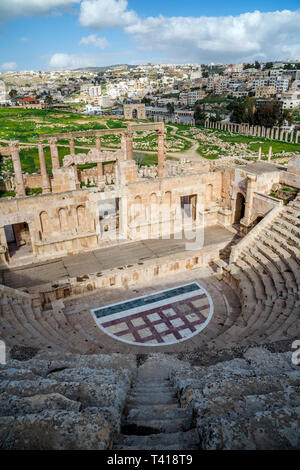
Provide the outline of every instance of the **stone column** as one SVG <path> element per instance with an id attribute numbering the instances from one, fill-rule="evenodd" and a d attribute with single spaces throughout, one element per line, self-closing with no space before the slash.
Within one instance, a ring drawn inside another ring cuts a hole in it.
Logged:
<path id="1" fill-rule="evenodd" d="M 100 178 L 104 177 L 103 176 L 103 166 L 102 162 L 98 162 L 97 165 L 97 176 Z"/>
<path id="2" fill-rule="evenodd" d="M 42 185 L 43 193 L 49 193 L 51 188 L 50 183 L 49 175 L 47 173 L 45 158 L 44 153 L 43 145 L 42 141 L 38 141 L 38 152 L 39 156 L 40 168 L 42 180 Z"/>
<path id="3" fill-rule="evenodd" d="M 75 144 L 74 139 L 72 136 L 70 139 L 70 153 L 71 155 L 75 155 Z"/>
<path id="4" fill-rule="evenodd" d="M 57 144 L 57 139 L 54 137 L 49 139 L 50 146 L 50 150 L 52 163 L 52 170 L 60 168 L 58 151 Z"/>
<path id="5" fill-rule="evenodd" d="M 95 139 L 96 141 L 96 149 L 99 151 L 101 151 L 101 139 L 100 135 L 96 135 Z"/>
<path id="6" fill-rule="evenodd" d="M 133 160 L 133 133 L 131 132 L 126 132 L 126 160 Z"/>
<path id="7" fill-rule="evenodd" d="M 158 131 L 157 136 L 158 134 L 158 177 L 163 179 L 164 175 L 164 165 L 166 157 L 166 135 L 165 131 Z"/>
<path id="8" fill-rule="evenodd" d="M 295 132 L 291 131 L 290 138 L 290 142 L 293 143 L 294 139 L 294 133 Z"/>
<path id="9" fill-rule="evenodd" d="M 270 145 L 268 153 L 268 162 L 270 163 L 271 162 L 272 152 L 272 148 Z"/>
<path id="10" fill-rule="evenodd" d="M 278 140 L 282 141 L 283 139 L 284 129 L 281 129 L 280 134 L 280 139 Z"/>
<path id="11" fill-rule="evenodd" d="M 285 137 L 285 142 L 288 142 L 288 133 L 286 130 Z"/>
<path id="12" fill-rule="evenodd" d="M 256 184 L 255 185 L 256 179 L 257 178 L 253 175 L 248 175 L 247 180 L 247 191 L 245 205 L 245 213 L 244 217 L 241 222 L 242 222 L 242 225 L 247 226 L 249 226 L 251 221 L 251 215 L 253 204 L 253 200 Z"/>
<path id="13" fill-rule="evenodd" d="M 275 140 L 278 140 L 279 138 L 279 127 L 277 127 L 275 133 Z"/>
<path id="14" fill-rule="evenodd" d="M 12 157 L 13 164 L 15 176 L 16 194 L 18 197 L 22 197 L 26 195 L 23 177 L 20 159 L 19 152 L 19 143 L 18 141 L 14 141 L 10 143 L 10 149 Z"/>
<path id="15" fill-rule="evenodd" d="M 269 139 L 270 135 L 270 128 L 267 128 L 266 131 L 266 138 Z"/>
<path id="16" fill-rule="evenodd" d="M 262 149 L 263 148 L 259 147 L 258 156 L 258 160 L 261 160 L 262 153 Z"/>

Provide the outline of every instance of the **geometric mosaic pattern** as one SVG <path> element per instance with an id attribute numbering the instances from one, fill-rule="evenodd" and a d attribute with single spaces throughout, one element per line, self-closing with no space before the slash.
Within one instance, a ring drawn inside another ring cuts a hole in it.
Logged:
<path id="1" fill-rule="evenodd" d="M 168 345 L 183 341 L 200 332 L 209 322 L 213 313 L 213 305 L 210 295 L 196 282 L 128 301 L 93 310 L 96 322 L 103 331 L 116 339 L 130 344 L 150 346 Z"/>

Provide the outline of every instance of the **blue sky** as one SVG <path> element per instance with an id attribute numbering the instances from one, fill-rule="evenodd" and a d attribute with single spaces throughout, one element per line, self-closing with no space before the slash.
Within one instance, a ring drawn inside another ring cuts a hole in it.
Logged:
<path id="1" fill-rule="evenodd" d="M 229 1 L 199 2 L 199 0 L 153 0 L 149 1 L 131 0 L 0 0 L 0 71 L 13 70 L 72 68 L 83 66 L 99 66 L 120 63 L 145 63 L 150 61 L 156 63 L 207 63 L 211 62 L 232 63 L 244 61 L 262 60 L 300 59 L 300 15 L 299 2 L 294 0 L 278 1 L 247 1 L 243 2 Z"/>

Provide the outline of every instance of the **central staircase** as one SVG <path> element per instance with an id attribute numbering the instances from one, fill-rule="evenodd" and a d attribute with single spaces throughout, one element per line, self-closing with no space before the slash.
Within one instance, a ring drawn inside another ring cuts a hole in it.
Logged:
<path id="1" fill-rule="evenodd" d="M 165 365 L 151 362 L 147 362 L 138 369 L 137 378 L 129 392 L 122 420 L 121 432 L 115 441 L 113 448 L 117 450 L 195 450 L 200 449 L 199 438 L 193 422 L 193 412 L 192 407 L 181 407 L 174 388 L 170 382 L 169 377 L 169 368 Z"/>

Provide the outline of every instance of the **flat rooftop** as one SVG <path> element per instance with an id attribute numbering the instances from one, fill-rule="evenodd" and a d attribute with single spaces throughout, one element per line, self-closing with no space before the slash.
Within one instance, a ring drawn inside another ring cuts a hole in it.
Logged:
<path id="1" fill-rule="evenodd" d="M 265 173 L 270 173 L 283 170 L 284 172 L 284 168 L 278 168 L 275 163 L 260 162 L 256 162 L 251 164 L 240 166 L 239 165 L 239 169 L 241 169 L 247 172 L 253 173 L 259 175 Z"/>

